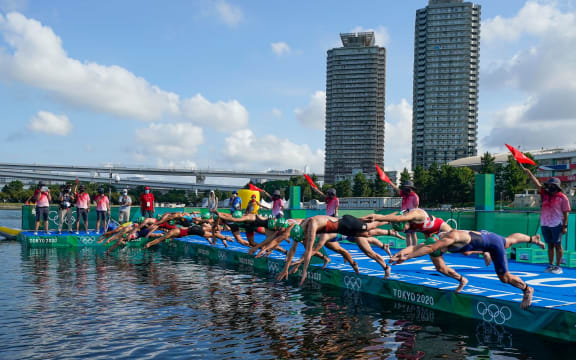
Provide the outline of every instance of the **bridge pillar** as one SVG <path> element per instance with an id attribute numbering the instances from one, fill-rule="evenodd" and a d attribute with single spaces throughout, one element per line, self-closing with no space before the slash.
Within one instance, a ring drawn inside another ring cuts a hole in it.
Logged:
<path id="1" fill-rule="evenodd" d="M 206 176 L 200 175 L 196 175 L 196 184 L 205 184 Z"/>

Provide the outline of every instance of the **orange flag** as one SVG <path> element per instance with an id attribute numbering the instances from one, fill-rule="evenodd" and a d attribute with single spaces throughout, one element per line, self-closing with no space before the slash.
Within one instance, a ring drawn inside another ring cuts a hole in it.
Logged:
<path id="1" fill-rule="evenodd" d="M 507 144 L 505 144 L 506 146 L 510 151 L 515 159 L 521 164 L 525 164 L 536 165 L 536 163 L 531 159 L 515 148 Z"/>
<path id="2" fill-rule="evenodd" d="M 375 164 L 378 174 L 381 180 L 388 183 L 392 185 L 392 181 L 389 178 L 377 164 Z"/>
<path id="3" fill-rule="evenodd" d="M 309 184 L 313 187 L 317 189 L 319 188 L 317 186 L 313 181 L 307 174 L 303 174 L 303 175 L 306 179 Z"/>
<path id="4" fill-rule="evenodd" d="M 263 191 L 263 190 L 256 186 L 250 183 L 247 185 L 249 185 L 249 189 L 252 191 Z"/>

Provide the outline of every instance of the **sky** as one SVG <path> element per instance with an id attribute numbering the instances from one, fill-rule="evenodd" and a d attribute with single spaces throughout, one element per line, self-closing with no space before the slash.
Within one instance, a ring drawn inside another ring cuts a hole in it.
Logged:
<path id="1" fill-rule="evenodd" d="M 326 50 L 341 46 L 339 33 L 375 31 L 377 44 L 387 48 L 386 79 L 385 170 L 410 169 L 414 23 L 415 11 L 426 6 L 428 0 L 302 1 L 174 0 L 170 1 L 126 0 L 120 1 L 0 0 L 0 162 L 83 165 L 104 165 L 261 170 L 308 169 L 313 173 L 323 173 L 326 63 Z M 479 128 L 479 154 L 505 152 L 504 142 L 525 150 L 555 147 L 573 148 L 576 140 L 576 1 L 478 0 L 482 8 L 480 55 Z"/>

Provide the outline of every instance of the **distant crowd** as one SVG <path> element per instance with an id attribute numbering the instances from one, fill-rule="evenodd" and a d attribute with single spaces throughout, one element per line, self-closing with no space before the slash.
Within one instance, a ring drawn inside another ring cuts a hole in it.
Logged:
<path id="1" fill-rule="evenodd" d="M 60 191 L 57 197 L 53 197 L 50 190 L 43 182 L 39 182 L 33 194 L 26 202 L 28 204 L 35 204 L 35 213 L 36 219 L 35 230 L 35 234 L 37 234 L 41 222 L 44 222 L 45 233 L 49 233 L 49 208 L 52 202 L 59 205 L 58 218 L 58 233 L 61 234 L 64 224 L 67 224 L 68 231 L 72 232 L 74 221 L 72 221 L 73 212 L 73 208 L 76 208 L 75 234 L 79 234 L 81 221 L 83 224 L 84 231 L 88 233 L 88 214 L 91 208 L 91 204 L 95 204 L 97 217 L 95 232 L 99 233 L 100 231 L 104 232 L 111 220 L 116 221 L 121 224 L 129 221 L 132 203 L 133 201 L 131 197 L 128 193 L 128 189 L 123 189 L 118 201 L 119 206 L 119 215 L 117 221 L 110 217 L 111 212 L 110 199 L 105 193 L 105 189 L 101 187 L 97 191 L 97 193 L 92 199 L 86 191 L 86 186 L 82 184 L 78 185 L 67 184 L 60 186 Z M 145 187 L 144 192 L 139 196 L 140 209 L 142 216 L 153 217 L 155 210 L 155 201 L 154 196 L 151 192 L 149 187 Z"/>

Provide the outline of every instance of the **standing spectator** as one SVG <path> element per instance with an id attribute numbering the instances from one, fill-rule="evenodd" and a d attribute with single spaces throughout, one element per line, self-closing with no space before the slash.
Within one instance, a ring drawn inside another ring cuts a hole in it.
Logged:
<path id="1" fill-rule="evenodd" d="M 563 256 L 562 239 L 563 235 L 567 233 L 568 215 L 571 210 L 570 204 L 568 199 L 562 191 L 561 182 L 558 178 L 552 177 L 543 184 L 536 178 L 529 169 L 524 168 L 525 172 L 534 184 L 539 188 L 542 204 L 540 220 L 541 228 L 541 232 L 545 241 L 548 245 L 548 252 L 549 264 L 545 271 L 560 275 L 563 272 L 560 266 Z M 556 265 L 554 265 L 554 255 L 556 255 Z"/>
<path id="2" fill-rule="evenodd" d="M 246 207 L 245 214 L 258 214 L 258 212 L 259 208 L 263 208 L 268 209 L 267 207 L 263 205 L 260 201 L 256 200 L 256 196 L 254 193 L 251 197 L 251 199 L 248 203 Z"/>
<path id="3" fill-rule="evenodd" d="M 41 190 L 44 185 L 42 181 L 40 181 L 37 186 L 34 192 L 25 202 L 25 204 L 32 204 L 32 205 L 36 203 L 36 200 Z"/>
<path id="4" fill-rule="evenodd" d="M 319 188 L 312 187 L 312 190 L 316 191 L 319 194 L 324 197 L 324 200 L 326 204 L 326 216 L 338 217 L 339 199 L 336 195 L 336 189 L 332 188 L 328 189 L 325 195 Z"/>
<path id="5" fill-rule="evenodd" d="M 122 225 L 123 224 L 129 221 L 130 217 L 130 212 L 132 203 L 132 199 L 131 198 L 128 194 L 128 190 L 127 189 L 123 189 L 122 194 L 119 199 L 119 221 Z"/>
<path id="6" fill-rule="evenodd" d="M 409 211 L 419 207 L 419 197 L 415 191 L 414 183 L 409 180 L 404 181 L 400 187 L 395 186 L 397 185 L 391 184 L 391 185 L 398 194 L 402 199 L 401 211 Z"/>
<path id="7" fill-rule="evenodd" d="M 271 195 L 267 192 L 263 190 L 264 194 L 270 198 L 273 203 L 272 206 L 272 214 L 275 218 L 279 219 L 284 217 L 284 205 L 282 197 L 280 190 L 276 189 L 278 190 L 274 190 L 273 194 Z"/>
<path id="8" fill-rule="evenodd" d="M 49 223 L 48 219 L 49 215 L 49 209 L 51 198 L 50 191 L 48 187 L 42 186 L 35 199 L 36 205 L 36 219 L 35 230 L 34 235 L 38 235 L 38 230 L 40 221 L 43 221 L 46 234 L 49 234 Z"/>
<path id="9" fill-rule="evenodd" d="M 208 206 L 209 212 L 213 213 L 217 213 L 218 209 L 218 198 L 215 193 L 214 190 L 211 190 L 209 195 L 208 202 Z"/>
<path id="10" fill-rule="evenodd" d="M 63 226 L 66 222 L 69 232 L 72 232 L 72 224 L 71 220 L 72 212 L 72 205 L 74 201 L 74 196 L 72 193 L 71 184 L 66 184 L 61 187 L 61 191 L 59 195 L 59 214 L 58 233 L 61 234 Z"/>
<path id="11" fill-rule="evenodd" d="M 74 195 L 76 200 L 77 214 L 76 230 L 76 234 L 79 234 L 79 228 L 81 219 L 84 224 L 84 228 L 86 233 L 88 233 L 88 214 L 90 210 L 90 206 L 89 205 L 90 201 L 90 197 L 85 191 L 85 185 L 79 185 L 81 186 L 76 185 L 74 191 Z"/>
<path id="12" fill-rule="evenodd" d="M 103 232 L 105 232 L 107 228 L 107 224 L 108 218 L 110 214 L 110 209 L 109 198 L 105 194 L 104 188 L 98 188 L 98 195 L 96 195 L 94 200 L 96 203 L 97 220 L 96 225 L 96 233 L 100 233 L 100 227 L 101 221 L 103 226 Z"/>
<path id="13" fill-rule="evenodd" d="M 146 218 L 153 218 L 155 210 L 154 209 L 154 196 L 151 192 L 149 187 L 147 186 L 146 185 L 144 193 L 140 195 L 140 199 L 141 215 Z"/>
<path id="14" fill-rule="evenodd" d="M 229 201 L 230 211 L 232 213 L 235 211 L 237 211 L 241 210 L 242 206 L 242 201 L 240 197 L 238 195 L 237 191 L 233 191 L 232 194 L 232 196 Z"/>
<path id="15" fill-rule="evenodd" d="M 415 190 L 414 183 L 409 180 L 403 182 L 401 186 L 397 187 L 395 184 L 391 183 L 390 184 L 397 193 L 402 199 L 401 208 L 401 212 L 407 212 L 417 208 L 419 208 L 419 197 L 414 190 Z M 412 230 L 404 229 L 406 236 L 407 246 L 416 246 L 418 241 L 416 232 Z"/>

